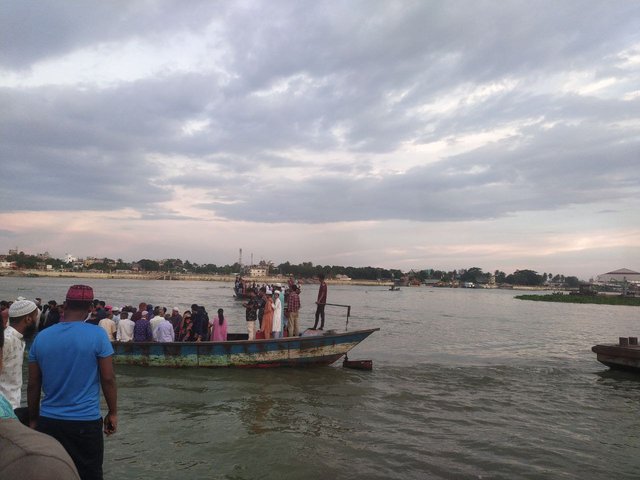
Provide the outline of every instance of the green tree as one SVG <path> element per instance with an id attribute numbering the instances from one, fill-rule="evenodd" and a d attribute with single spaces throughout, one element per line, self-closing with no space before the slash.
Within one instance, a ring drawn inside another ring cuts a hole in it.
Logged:
<path id="1" fill-rule="evenodd" d="M 146 259 L 142 259 L 137 262 L 141 269 L 141 270 L 146 271 L 159 271 L 160 267 L 157 261 Z"/>
<path id="2" fill-rule="evenodd" d="M 542 284 L 542 276 L 531 270 L 526 269 L 524 270 L 516 270 L 513 274 L 506 276 L 506 283 L 514 285 L 536 286 Z"/>

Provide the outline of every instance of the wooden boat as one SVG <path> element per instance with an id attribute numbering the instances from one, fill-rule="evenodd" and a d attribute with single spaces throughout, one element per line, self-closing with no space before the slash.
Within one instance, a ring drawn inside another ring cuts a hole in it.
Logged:
<path id="1" fill-rule="evenodd" d="M 597 360 L 610 368 L 615 369 L 631 370 L 640 372 L 640 348 L 637 337 L 619 337 L 619 344 L 602 344 L 593 346 L 592 350 L 597 356 Z"/>
<path id="2" fill-rule="evenodd" d="M 166 367 L 291 367 L 329 365 L 335 362 L 379 328 L 338 333 L 332 330 L 314 335 L 262 340 L 247 340 L 247 334 L 230 334 L 227 342 L 172 342 L 168 343 L 148 342 L 113 342 L 114 353 L 114 363 L 119 364 Z"/>

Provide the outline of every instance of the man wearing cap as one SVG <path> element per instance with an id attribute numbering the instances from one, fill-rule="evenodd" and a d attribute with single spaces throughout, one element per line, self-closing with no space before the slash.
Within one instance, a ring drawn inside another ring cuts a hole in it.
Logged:
<path id="1" fill-rule="evenodd" d="M 103 429 L 108 436 L 117 430 L 117 392 L 112 359 L 113 349 L 103 329 L 84 321 L 92 305 L 93 291 L 91 287 L 83 285 L 74 285 L 67 291 L 64 321 L 43 331 L 36 337 L 29 353 L 28 407 L 31 427 L 55 437 L 65 448 L 73 460 L 82 479 L 103 479 L 102 469 L 104 450 Z M 101 387 L 109 410 L 102 422 L 100 408 L 100 387 Z M 45 393 L 40 405 L 41 391 Z"/>
<path id="2" fill-rule="evenodd" d="M 0 377 L 0 391 L 9 401 L 14 409 L 19 409 L 21 402 L 21 397 L 25 340 L 31 338 L 35 333 L 40 312 L 35 303 L 28 300 L 20 300 L 13 303 L 9 309 L 9 324 L 4 332 L 3 367 Z M 20 416 L 22 421 L 26 421 L 26 411 L 22 412 L 15 412 Z"/>

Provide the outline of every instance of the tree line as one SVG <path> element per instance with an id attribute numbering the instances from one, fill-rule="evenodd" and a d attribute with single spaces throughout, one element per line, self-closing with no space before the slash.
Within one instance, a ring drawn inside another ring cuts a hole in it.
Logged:
<path id="1" fill-rule="evenodd" d="M 571 287 L 577 287 L 581 281 L 577 277 L 545 272 L 541 274 L 529 269 L 517 270 L 509 275 L 497 269 L 493 272 L 484 272 L 480 267 L 473 267 L 448 271 L 433 269 L 412 270 L 406 273 L 398 269 L 389 269 L 369 266 L 361 267 L 326 265 L 315 265 L 311 262 L 303 262 L 299 264 L 293 264 L 288 261 L 276 266 L 265 261 L 260 264 L 269 268 L 270 274 L 277 274 L 287 276 L 292 275 L 296 278 L 312 278 L 322 273 L 328 278 L 343 276 L 356 280 L 390 281 L 405 278 L 421 281 L 466 282 L 481 284 L 489 283 L 536 286 L 547 284 L 553 284 Z M 86 265 L 71 265 L 60 259 L 29 255 L 21 252 L 6 257 L 7 261 L 16 262 L 17 268 L 30 269 L 44 268 L 44 265 L 50 265 L 55 269 L 69 269 L 88 270 L 106 272 L 138 270 L 144 272 L 209 274 L 218 275 L 230 275 L 247 273 L 247 267 L 236 263 L 219 266 L 215 264 L 199 264 L 188 260 L 170 259 L 159 261 L 144 258 L 134 262 L 126 262 L 121 259 L 114 260 L 109 258 L 95 259 Z"/>

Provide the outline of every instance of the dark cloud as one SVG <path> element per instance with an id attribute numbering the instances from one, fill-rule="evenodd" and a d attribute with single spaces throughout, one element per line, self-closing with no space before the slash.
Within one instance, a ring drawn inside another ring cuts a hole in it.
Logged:
<path id="1" fill-rule="evenodd" d="M 209 189 L 210 201 L 202 205 L 229 219 L 300 222 L 396 219 L 427 221 L 495 218 L 523 210 L 549 209 L 639 193 L 637 169 L 639 102 L 564 93 L 544 81 L 555 74 L 586 70 L 601 78 L 618 75 L 621 85 L 638 85 L 638 70 L 618 68 L 617 52 L 635 47 L 640 4 L 633 2 L 542 2 L 533 7 L 529 2 L 397 2 L 369 1 L 338 3 L 284 1 L 235 4 L 224 2 L 153 2 L 65 2 L 4 2 L 0 12 L 0 65 L 11 72 L 24 72 L 39 61 L 108 42 L 150 41 L 185 32 L 198 37 L 208 25 L 217 24 L 218 37 L 208 47 L 222 58 L 221 72 L 163 73 L 150 78 L 99 88 L 68 86 L 0 89 L 3 174 L 12 180 L 2 189 L 0 210 L 96 209 L 135 208 L 146 218 L 176 218 L 159 205 L 171 198 L 174 185 Z M 402 174 L 376 174 L 373 155 L 387 155 L 385 170 L 393 170 L 399 145 L 453 140 L 462 135 L 481 133 L 512 126 L 516 135 L 462 155 L 439 160 L 425 155 L 424 164 Z M 424 112 L 418 108 L 482 85 L 511 80 L 515 86 L 474 102 L 463 98 L 449 111 Z M 314 178 L 298 181 L 286 171 L 292 167 L 304 170 L 308 159 L 296 158 L 294 151 L 307 151 L 323 158 Z M 201 128 L 185 134 L 189 122 L 198 122 Z M 173 166 L 168 175 L 158 159 Z M 329 157 L 338 151 L 347 161 Z M 272 204 L 288 208 L 264 209 Z"/>

